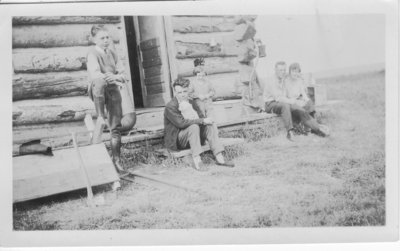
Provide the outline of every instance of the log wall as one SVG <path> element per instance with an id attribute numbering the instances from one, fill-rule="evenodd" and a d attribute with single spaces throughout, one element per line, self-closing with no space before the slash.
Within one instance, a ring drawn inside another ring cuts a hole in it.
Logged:
<path id="1" fill-rule="evenodd" d="M 129 62 L 123 18 L 119 16 L 51 16 L 42 17 L 26 16 L 26 17 L 13 17 L 12 38 L 13 76 L 12 80 L 13 100 L 13 126 L 30 125 L 37 125 L 45 123 L 57 123 L 83 120 L 86 112 L 95 115 L 93 102 L 87 96 L 88 79 L 86 69 L 86 57 L 91 41 L 90 30 L 93 24 L 103 24 L 107 27 L 114 42 L 113 46 L 126 68 L 129 80 Z"/>
<path id="2" fill-rule="evenodd" d="M 239 69 L 237 44 L 234 38 L 234 31 L 237 20 L 237 16 L 173 16 L 171 21 L 173 32 L 174 55 L 176 64 L 177 77 L 184 77 L 194 80 L 193 68 L 194 68 L 193 62 L 196 57 L 204 57 L 205 61 L 205 68 L 209 79 L 213 84 L 216 91 L 216 99 L 228 99 L 240 97 L 239 75 L 238 73 Z"/>

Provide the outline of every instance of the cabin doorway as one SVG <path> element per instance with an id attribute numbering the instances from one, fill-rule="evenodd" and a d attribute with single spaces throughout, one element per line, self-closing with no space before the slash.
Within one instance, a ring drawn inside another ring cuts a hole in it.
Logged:
<path id="1" fill-rule="evenodd" d="M 168 53 L 166 38 L 166 30 L 163 16 L 129 16 L 124 18 L 126 29 L 127 42 L 132 81 L 132 85 L 135 107 L 140 108 L 164 107 L 171 99 L 172 95 L 171 85 L 170 58 L 173 55 Z"/>

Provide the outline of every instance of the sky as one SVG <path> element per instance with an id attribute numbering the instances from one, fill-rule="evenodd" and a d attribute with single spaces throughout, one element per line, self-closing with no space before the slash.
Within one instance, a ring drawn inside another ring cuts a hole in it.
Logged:
<path id="1" fill-rule="evenodd" d="M 255 22 L 257 31 L 256 38 L 260 38 L 266 46 L 266 57 L 259 60 L 257 71 L 259 75 L 271 75 L 273 72 L 274 62 L 283 60 L 288 64 L 294 62 L 298 62 L 302 67 L 302 72 L 317 72 L 350 67 L 355 67 L 380 63 L 385 63 L 385 19 L 383 15 L 363 14 L 365 15 L 308 15 L 286 16 L 270 15 L 258 16 Z"/>

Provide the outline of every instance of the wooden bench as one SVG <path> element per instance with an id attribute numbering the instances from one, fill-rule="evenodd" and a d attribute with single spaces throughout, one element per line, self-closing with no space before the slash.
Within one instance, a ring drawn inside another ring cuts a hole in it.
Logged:
<path id="1" fill-rule="evenodd" d="M 179 158 L 191 155 L 191 150 L 189 149 L 187 149 L 179 151 L 172 151 L 165 149 L 158 149 L 160 150 L 156 150 L 156 151 L 164 156 L 168 157 Z M 225 147 L 239 144 L 244 143 L 244 139 L 242 138 L 220 138 L 220 140 L 221 144 Z M 204 152 L 210 150 L 210 146 L 207 144 L 203 146 L 202 147 L 202 152 Z"/>

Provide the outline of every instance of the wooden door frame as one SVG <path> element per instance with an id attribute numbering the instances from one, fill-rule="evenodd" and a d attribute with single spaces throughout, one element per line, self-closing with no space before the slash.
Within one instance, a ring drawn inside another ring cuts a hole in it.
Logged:
<path id="1" fill-rule="evenodd" d="M 142 63 L 142 54 L 140 51 L 140 33 L 138 16 L 133 16 L 134 32 L 135 30 L 136 37 L 136 46 L 135 50 L 136 50 L 138 56 L 136 60 L 138 60 L 139 71 L 140 77 L 140 85 L 141 83 L 143 106 L 145 107 L 147 106 L 146 101 L 147 103 L 146 96 L 145 91 L 146 91 L 145 87 L 144 78 L 144 69 Z"/>
<path id="2" fill-rule="evenodd" d="M 175 42 L 173 36 L 172 16 L 163 16 L 165 38 L 166 44 L 168 61 L 169 67 L 170 79 L 170 83 L 169 87 L 171 91 L 171 99 L 174 95 L 172 85 L 173 81 L 178 77 L 178 71 L 177 71 Z"/>
<path id="3" fill-rule="evenodd" d="M 120 15 L 122 28 L 121 27 L 122 33 L 122 39 L 120 39 L 120 42 L 123 47 L 123 48 L 127 55 L 129 55 L 128 48 L 127 36 L 125 23 L 124 16 L 121 16 Z M 128 92 L 132 100 L 133 105 L 134 103 L 134 99 L 132 85 L 132 79 L 131 75 L 129 59 L 127 59 L 126 64 L 125 75 L 126 75 L 128 79 L 130 84 L 126 85 L 128 86 Z"/>

